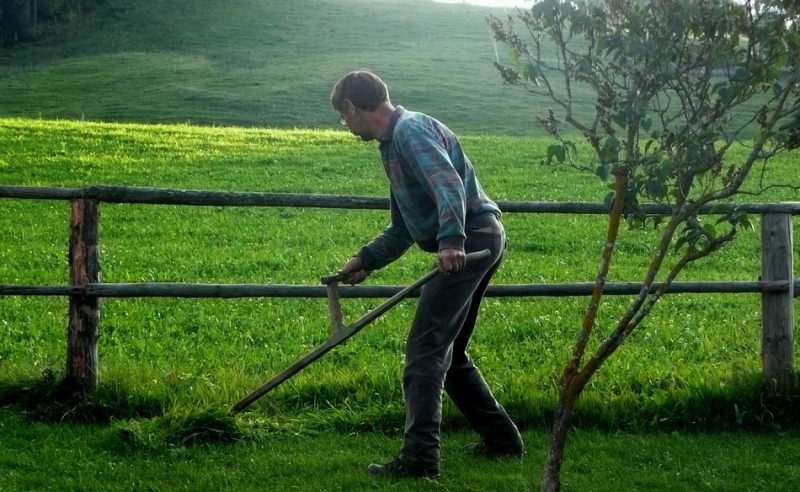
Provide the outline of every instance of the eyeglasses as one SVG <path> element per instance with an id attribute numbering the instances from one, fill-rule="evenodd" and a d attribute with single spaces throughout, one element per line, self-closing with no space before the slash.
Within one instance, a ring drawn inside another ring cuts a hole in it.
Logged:
<path id="1" fill-rule="evenodd" d="M 342 126 L 348 126 L 345 114 L 351 113 L 349 112 L 355 111 L 355 107 L 353 105 L 349 100 L 345 100 L 340 111 L 337 112 L 339 116 L 338 121 Z"/>

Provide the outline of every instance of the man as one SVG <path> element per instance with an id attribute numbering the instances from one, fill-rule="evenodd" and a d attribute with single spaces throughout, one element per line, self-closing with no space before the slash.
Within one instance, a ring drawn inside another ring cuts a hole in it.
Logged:
<path id="1" fill-rule="evenodd" d="M 378 140 L 383 163 L 390 185 L 391 222 L 383 232 L 362 248 L 340 271 L 351 284 L 360 283 L 372 272 L 399 258 L 414 242 L 425 251 L 437 254 L 436 267 L 445 274 L 437 276 L 422 289 L 416 313 L 406 341 L 403 386 L 406 405 L 406 420 L 403 444 L 399 456 L 385 464 L 372 464 L 367 468 L 372 474 L 396 477 L 429 477 L 438 475 L 440 459 L 439 438 L 443 387 L 470 424 L 481 435 L 481 442 L 468 446 L 471 453 L 492 456 L 523 456 L 523 442 L 515 425 L 495 399 L 480 373 L 467 354 L 466 348 L 474 329 L 482 297 L 505 252 L 505 233 L 499 221 L 500 209 L 484 193 L 456 136 L 440 122 L 424 114 L 392 106 L 385 83 L 371 72 L 363 70 L 349 73 L 336 84 L 331 95 L 332 106 L 339 112 L 340 122 L 363 140 Z M 466 264 L 466 252 L 491 250 L 490 257 Z"/>

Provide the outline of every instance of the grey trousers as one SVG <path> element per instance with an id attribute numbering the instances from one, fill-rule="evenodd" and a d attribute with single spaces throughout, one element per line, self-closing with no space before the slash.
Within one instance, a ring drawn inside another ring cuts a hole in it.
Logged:
<path id="1" fill-rule="evenodd" d="M 456 273 L 438 276 L 423 287 L 415 316 L 406 343 L 403 385 L 406 408 L 404 440 L 400 457 L 408 465 L 437 469 L 440 459 L 439 436 L 442 413 L 442 389 L 446 389 L 448 395 L 470 424 L 488 444 L 500 446 L 521 446 L 522 441 L 516 426 L 496 400 L 479 371 L 467 353 L 467 345 L 474 330 L 481 301 L 491 278 L 500 265 L 505 253 L 505 234 L 501 224 L 491 216 L 492 227 L 483 226 L 471 232 L 468 222 L 465 249 L 468 253 L 489 248 L 491 256 L 471 263 Z"/>

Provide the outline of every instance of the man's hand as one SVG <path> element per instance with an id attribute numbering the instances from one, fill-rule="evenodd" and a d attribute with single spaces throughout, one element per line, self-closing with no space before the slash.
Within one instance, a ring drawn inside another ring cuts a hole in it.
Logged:
<path id="1" fill-rule="evenodd" d="M 369 275 L 369 271 L 365 269 L 363 263 L 358 256 L 352 258 L 340 269 L 339 273 L 346 277 L 343 280 L 343 282 L 353 285 L 363 282 Z"/>
<path id="2" fill-rule="evenodd" d="M 466 263 L 466 254 L 464 250 L 452 248 L 446 248 L 439 251 L 436 263 L 437 268 L 440 272 L 447 273 L 453 273 L 459 271 Z"/>

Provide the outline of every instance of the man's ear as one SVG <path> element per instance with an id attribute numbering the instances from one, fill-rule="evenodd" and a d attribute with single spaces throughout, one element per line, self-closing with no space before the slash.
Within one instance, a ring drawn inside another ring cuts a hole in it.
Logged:
<path id="1" fill-rule="evenodd" d="M 345 113 L 352 114 L 356 112 L 356 108 L 352 101 L 346 98 L 343 102 L 343 109 Z"/>

